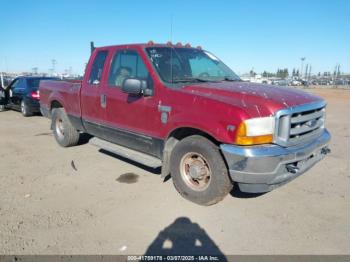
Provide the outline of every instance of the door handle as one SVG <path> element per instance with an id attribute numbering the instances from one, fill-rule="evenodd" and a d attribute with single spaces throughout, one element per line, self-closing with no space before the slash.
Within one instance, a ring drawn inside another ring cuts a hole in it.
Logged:
<path id="1" fill-rule="evenodd" d="M 105 94 L 101 94 L 100 97 L 100 104 L 102 108 L 106 108 L 106 95 Z"/>

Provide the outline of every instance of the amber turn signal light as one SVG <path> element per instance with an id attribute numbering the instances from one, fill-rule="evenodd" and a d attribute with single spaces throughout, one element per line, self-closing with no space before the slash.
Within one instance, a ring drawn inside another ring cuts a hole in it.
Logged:
<path id="1" fill-rule="evenodd" d="M 247 136 L 247 127 L 245 123 L 243 121 L 239 126 L 237 130 L 236 143 L 236 144 L 241 145 L 254 145 L 272 143 L 273 141 L 273 136 L 272 134 L 268 134 L 253 136 Z"/>

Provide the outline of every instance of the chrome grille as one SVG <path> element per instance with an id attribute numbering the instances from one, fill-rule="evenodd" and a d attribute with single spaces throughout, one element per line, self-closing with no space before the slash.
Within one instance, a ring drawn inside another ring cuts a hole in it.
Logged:
<path id="1" fill-rule="evenodd" d="M 326 103 L 323 101 L 314 103 L 302 105 L 278 111 L 276 114 L 275 143 L 284 146 L 289 146 L 298 144 L 314 137 L 320 134 L 324 128 L 325 120 L 325 111 Z"/>

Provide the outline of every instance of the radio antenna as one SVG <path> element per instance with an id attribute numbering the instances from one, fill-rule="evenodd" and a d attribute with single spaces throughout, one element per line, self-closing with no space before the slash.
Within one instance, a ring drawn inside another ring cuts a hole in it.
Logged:
<path id="1" fill-rule="evenodd" d="M 174 47 L 170 46 L 170 71 L 171 83 L 173 83 L 173 57 L 172 59 L 173 48 Z M 171 14 L 170 21 L 170 43 L 172 46 L 173 36 L 173 14 Z"/>
<path id="2" fill-rule="evenodd" d="M 170 39 L 171 43 L 173 41 L 172 37 L 173 39 L 173 14 L 171 14 L 170 21 Z"/>

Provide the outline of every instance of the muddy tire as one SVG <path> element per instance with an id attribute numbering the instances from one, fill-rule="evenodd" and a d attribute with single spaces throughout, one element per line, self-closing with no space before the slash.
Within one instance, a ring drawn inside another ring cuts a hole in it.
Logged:
<path id="1" fill-rule="evenodd" d="M 52 127 L 55 138 L 58 144 L 62 146 L 63 147 L 68 147 L 77 145 L 79 140 L 79 133 L 74 127 L 71 123 L 63 108 L 56 108 L 52 110 Z"/>
<path id="2" fill-rule="evenodd" d="M 20 106 L 22 115 L 25 117 L 28 117 L 33 115 L 32 111 L 29 108 L 25 101 L 26 100 L 22 100 Z"/>
<path id="3" fill-rule="evenodd" d="M 222 200 L 232 189 L 233 185 L 229 177 L 228 170 L 221 154 L 217 146 L 209 140 L 199 135 L 194 135 L 183 139 L 177 143 L 171 154 L 170 161 L 170 169 L 173 182 L 176 189 L 184 198 L 200 205 L 212 205 Z"/>

